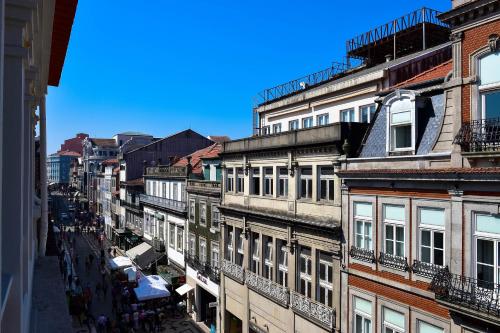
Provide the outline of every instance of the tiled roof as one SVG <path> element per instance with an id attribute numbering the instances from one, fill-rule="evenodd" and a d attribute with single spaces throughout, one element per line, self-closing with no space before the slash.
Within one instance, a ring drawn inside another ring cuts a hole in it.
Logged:
<path id="1" fill-rule="evenodd" d="M 415 76 L 392 87 L 393 88 L 401 88 L 428 81 L 441 78 L 445 78 L 448 73 L 452 70 L 452 59 L 441 64 L 431 68 Z"/>
<path id="2" fill-rule="evenodd" d="M 190 162 L 192 167 L 192 172 L 198 174 L 202 172 L 202 158 L 214 158 L 218 156 L 221 151 L 222 147 L 220 143 L 217 143 L 210 146 L 197 151 L 187 156 L 182 158 L 173 165 L 176 166 L 188 166 L 188 161 L 187 157 L 192 157 Z"/>
<path id="3" fill-rule="evenodd" d="M 91 141 L 93 145 L 104 147 L 117 147 L 116 142 L 114 139 L 98 138 L 90 138 L 90 142 Z"/>

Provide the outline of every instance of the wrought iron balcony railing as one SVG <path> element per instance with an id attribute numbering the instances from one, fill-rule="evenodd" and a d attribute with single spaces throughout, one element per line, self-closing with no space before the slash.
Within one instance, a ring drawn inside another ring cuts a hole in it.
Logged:
<path id="1" fill-rule="evenodd" d="M 221 262 L 221 269 L 224 274 L 237 281 L 241 283 L 242 284 L 244 283 L 244 279 L 245 273 L 243 267 L 224 259 Z"/>
<path id="2" fill-rule="evenodd" d="M 375 263 L 376 259 L 374 250 L 369 250 L 360 248 L 353 246 L 351 246 L 349 253 L 351 257 L 351 258 L 366 262 Z"/>
<path id="3" fill-rule="evenodd" d="M 285 307 L 288 307 L 289 303 L 289 289 L 279 284 L 258 275 L 248 270 L 245 275 L 245 281 L 248 287 L 251 289 Z"/>
<path id="4" fill-rule="evenodd" d="M 435 275 L 431 283 L 431 290 L 434 291 L 436 299 L 442 301 L 477 311 L 500 317 L 500 284 L 484 281 L 450 273 L 446 267 Z"/>
<path id="5" fill-rule="evenodd" d="M 383 266 L 403 271 L 407 271 L 409 270 L 409 266 L 408 262 L 407 257 L 401 257 L 390 254 L 384 253 L 385 252 L 380 252 L 379 259 L 379 263 Z"/>
<path id="6" fill-rule="evenodd" d="M 414 260 L 411 270 L 417 275 L 422 276 L 428 278 L 433 278 L 439 271 L 443 269 L 443 268 L 444 267 L 433 264 L 424 262 L 418 260 Z"/>
<path id="7" fill-rule="evenodd" d="M 464 152 L 477 152 L 500 151 L 500 118 L 492 118 L 488 119 L 474 120 L 468 123 L 464 123 L 453 141 L 454 144 L 459 144 Z"/>
<path id="8" fill-rule="evenodd" d="M 158 207 L 172 210 L 180 212 L 186 212 L 186 202 L 169 199 L 160 197 L 153 196 L 145 194 L 141 194 L 140 197 L 140 202 L 148 204 L 153 205 Z"/>
<path id="9" fill-rule="evenodd" d="M 330 331 L 333 330 L 335 323 L 335 318 L 336 314 L 335 309 L 329 307 L 321 303 L 315 301 L 294 291 L 290 291 L 290 298 L 291 308 L 296 312 L 315 322 Z"/>
<path id="10" fill-rule="evenodd" d="M 202 262 L 199 258 L 198 256 L 187 253 L 185 255 L 185 259 L 186 263 L 201 274 L 209 277 L 209 279 L 216 283 L 219 283 L 220 279 L 220 271 L 218 267 L 214 267 L 207 263 Z"/>

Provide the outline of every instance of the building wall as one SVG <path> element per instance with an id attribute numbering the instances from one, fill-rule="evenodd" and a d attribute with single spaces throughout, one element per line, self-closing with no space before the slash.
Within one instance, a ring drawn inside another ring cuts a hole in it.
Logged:
<path id="1" fill-rule="evenodd" d="M 88 134 L 82 133 L 78 133 L 75 138 L 67 139 L 65 140 L 63 144 L 61 144 L 59 151 L 70 151 L 77 152 L 81 155 L 82 155 L 83 147 L 83 143 L 84 139 L 88 137 Z"/>

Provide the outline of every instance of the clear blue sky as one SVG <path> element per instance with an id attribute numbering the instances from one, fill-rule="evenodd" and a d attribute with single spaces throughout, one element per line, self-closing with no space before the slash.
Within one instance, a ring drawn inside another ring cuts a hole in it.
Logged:
<path id="1" fill-rule="evenodd" d="M 83 0 L 79 3 L 59 88 L 50 88 L 47 100 L 48 153 L 56 151 L 64 139 L 72 137 L 78 132 L 84 132 L 96 137 L 109 137 L 123 131 L 140 131 L 160 137 L 189 127 L 205 135 L 229 135 L 232 139 L 251 135 L 253 97 L 261 90 L 328 67 L 332 61 L 341 61 L 345 53 L 345 40 L 423 6 L 445 11 L 451 7 L 451 0 L 358 0 L 354 1 L 318 0 L 187 1 L 161 0 L 136 1 L 126 0 Z"/>

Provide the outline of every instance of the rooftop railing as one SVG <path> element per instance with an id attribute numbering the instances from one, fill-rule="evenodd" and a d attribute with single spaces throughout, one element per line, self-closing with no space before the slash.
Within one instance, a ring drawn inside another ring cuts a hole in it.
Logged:
<path id="1" fill-rule="evenodd" d="M 500 118 L 491 118 L 489 119 L 474 120 L 467 123 L 464 123 L 454 139 L 453 143 L 461 146 L 464 152 L 481 152 L 500 151 Z"/>

